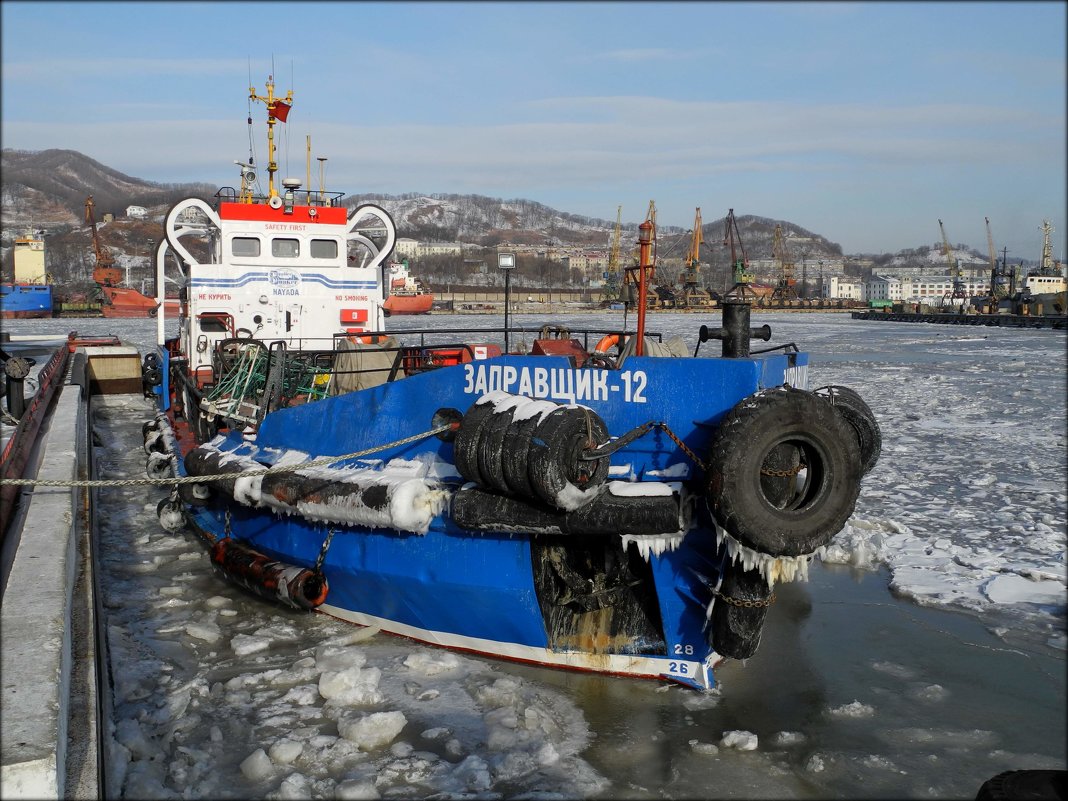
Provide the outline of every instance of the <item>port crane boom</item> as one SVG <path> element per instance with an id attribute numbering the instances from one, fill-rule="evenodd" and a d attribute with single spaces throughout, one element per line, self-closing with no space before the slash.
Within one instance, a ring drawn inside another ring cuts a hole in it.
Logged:
<path id="1" fill-rule="evenodd" d="M 96 261 L 93 270 L 93 278 L 95 282 L 104 286 L 116 286 L 120 284 L 122 277 L 121 270 L 114 266 L 114 258 L 109 249 L 100 239 L 96 224 L 94 211 L 95 205 L 91 194 L 85 202 L 85 222 L 90 226 Z"/>
<path id="2" fill-rule="evenodd" d="M 952 291 L 944 293 L 943 300 L 943 305 L 949 300 L 966 299 L 967 295 L 964 288 L 960 273 L 959 264 L 953 259 L 951 250 L 942 220 L 938 220 L 942 237 L 943 245 L 943 251 L 946 258 L 950 276 L 952 280 Z"/>
<path id="3" fill-rule="evenodd" d="M 700 207 L 697 206 L 690 249 L 687 257 L 686 268 L 699 272 L 699 255 L 700 245 L 703 244 L 703 238 L 701 212 Z"/>
<path id="4" fill-rule="evenodd" d="M 604 293 L 605 300 L 614 301 L 619 298 L 619 287 L 621 232 L 621 204 L 617 208 L 617 219 L 611 242 Z"/>
<path id="5" fill-rule="evenodd" d="M 682 279 L 681 305 L 685 307 L 710 307 L 714 304 L 711 295 L 700 283 L 700 247 L 704 243 L 702 225 L 701 210 L 698 206 L 696 211 L 690 247 L 685 261 Z"/>
<path id="6" fill-rule="evenodd" d="M 755 298 L 755 292 L 748 285 L 752 280 L 752 275 L 749 270 L 749 262 L 741 239 L 733 209 L 731 208 L 725 220 L 725 229 L 723 245 L 730 248 L 732 277 L 733 284 L 726 294 L 727 297 Z"/>
<path id="7" fill-rule="evenodd" d="M 988 242 L 988 250 L 989 262 L 993 273 L 997 268 L 996 254 L 990 226 L 989 217 L 984 217 Z"/>
<path id="8" fill-rule="evenodd" d="M 1009 295 L 1011 291 L 1008 278 L 1005 272 L 1004 263 L 999 267 L 990 225 L 989 218 L 984 217 L 988 242 L 988 252 L 991 269 L 990 278 L 990 296 L 995 303 Z"/>
<path id="9" fill-rule="evenodd" d="M 773 258 L 780 263 L 781 276 L 772 296 L 774 299 L 785 300 L 797 300 L 796 283 L 794 276 L 794 264 L 787 251 L 786 243 L 781 224 L 777 224 L 774 229 L 773 246 Z"/>

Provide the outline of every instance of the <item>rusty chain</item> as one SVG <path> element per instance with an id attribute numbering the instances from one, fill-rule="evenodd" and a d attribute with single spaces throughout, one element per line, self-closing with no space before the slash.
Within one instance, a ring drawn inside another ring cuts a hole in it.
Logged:
<path id="1" fill-rule="evenodd" d="M 661 428 L 679 447 L 693 462 L 703 470 L 707 470 L 705 463 L 687 446 L 683 442 L 663 421 L 653 424 L 657 427 Z"/>
<path id="2" fill-rule="evenodd" d="M 319 554 L 315 562 L 314 573 L 321 574 L 322 570 L 322 566 L 325 560 L 331 542 L 336 532 L 335 527 L 330 527 Z"/>
<path id="3" fill-rule="evenodd" d="M 789 478 L 797 475 L 801 470 L 806 468 L 806 464 L 800 463 L 795 467 L 790 469 L 780 470 L 767 469 L 762 467 L 759 474 L 766 476 L 781 477 Z"/>
<path id="4" fill-rule="evenodd" d="M 745 600 L 737 599 L 722 593 L 718 590 L 714 589 L 712 591 L 713 595 L 736 607 L 745 608 L 764 608 L 769 607 L 776 602 L 776 596 L 773 592 L 767 600 L 762 601 L 758 600 Z"/>

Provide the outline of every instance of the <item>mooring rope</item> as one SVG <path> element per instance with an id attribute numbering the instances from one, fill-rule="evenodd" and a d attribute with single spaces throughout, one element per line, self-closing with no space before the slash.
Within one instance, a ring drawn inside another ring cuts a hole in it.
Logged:
<path id="1" fill-rule="evenodd" d="M 388 443 L 344 455 L 325 457 L 307 462 L 246 471 L 238 473 L 230 473 L 207 476 L 194 476 L 133 479 L 60 480 L 20 479 L 0 479 L 0 484 L 7 485 L 45 487 L 112 487 L 150 485 L 163 486 L 173 486 L 181 484 L 204 483 L 217 480 L 231 480 L 239 478 L 298 471 L 314 467 L 324 466 L 341 461 L 357 458 L 404 445 L 439 434 L 452 428 L 452 424 L 444 424 L 431 430 Z"/>

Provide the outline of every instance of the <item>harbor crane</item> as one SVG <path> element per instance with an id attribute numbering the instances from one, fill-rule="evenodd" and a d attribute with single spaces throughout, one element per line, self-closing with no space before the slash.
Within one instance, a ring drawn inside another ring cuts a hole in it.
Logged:
<path id="1" fill-rule="evenodd" d="M 690 248 L 687 256 L 686 269 L 698 272 L 700 268 L 699 261 L 699 254 L 700 246 L 703 242 L 702 220 L 700 207 L 697 206 Z"/>
<path id="2" fill-rule="evenodd" d="M 955 300 L 966 300 L 967 296 L 960 272 L 959 261 L 954 260 L 942 220 L 938 220 L 943 242 L 943 249 L 953 286 L 951 291 L 947 291 L 942 297 L 942 305 L 945 306 L 947 301 L 951 303 Z"/>
<path id="3" fill-rule="evenodd" d="M 772 300 L 786 301 L 798 299 L 796 288 L 796 280 L 794 276 L 794 263 L 789 256 L 781 224 L 776 224 L 773 239 L 773 258 L 779 262 L 781 273 L 779 281 L 772 294 Z"/>
<path id="4" fill-rule="evenodd" d="M 620 281 L 619 277 L 620 269 L 621 223 L 621 204 L 617 209 L 617 219 L 611 243 L 603 293 L 603 299 L 607 301 L 614 301 L 619 299 L 620 293 Z"/>
<path id="5" fill-rule="evenodd" d="M 116 286 L 120 284 L 122 279 L 122 271 L 114 265 L 114 258 L 110 250 L 100 239 L 97 228 L 94 211 L 95 206 L 93 196 L 89 195 L 85 203 L 85 223 L 90 226 L 95 254 L 95 263 L 93 271 L 93 280 L 103 286 Z"/>
<path id="6" fill-rule="evenodd" d="M 681 305 L 685 307 L 707 307 L 713 305 L 713 299 L 707 289 L 700 284 L 700 247 L 704 243 L 702 225 L 701 210 L 699 206 L 696 211 L 690 246 L 684 265 L 684 271 L 681 277 Z"/>
<path id="7" fill-rule="evenodd" d="M 730 248 L 733 286 L 726 293 L 726 297 L 754 300 L 757 295 L 748 284 L 753 280 L 753 276 L 749 269 L 749 262 L 741 239 L 733 209 L 731 208 L 725 220 L 725 229 L 723 245 Z"/>
<path id="8" fill-rule="evenodd" d="M 988 253 L 991 270 L 990 285 L 990 298 L 994 304 L 1004 298 L 1008 297 L 1010 293 L 1009 279 L 1004 268 L 1004 264 L 999 268 L 989 220 L 988 216 L 984 217 L 988 243 Z"/>

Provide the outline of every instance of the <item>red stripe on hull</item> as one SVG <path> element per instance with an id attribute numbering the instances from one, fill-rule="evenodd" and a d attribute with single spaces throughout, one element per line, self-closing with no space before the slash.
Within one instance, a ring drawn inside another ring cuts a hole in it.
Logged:
<path id="1" fill-rule="evenodd" d="M 51 312 L 47 310 L 30 310 L 28 311 L 6 311 L 0 312 L 0 319 L 26 319 L 49 318 L 53 316 Z"/>

